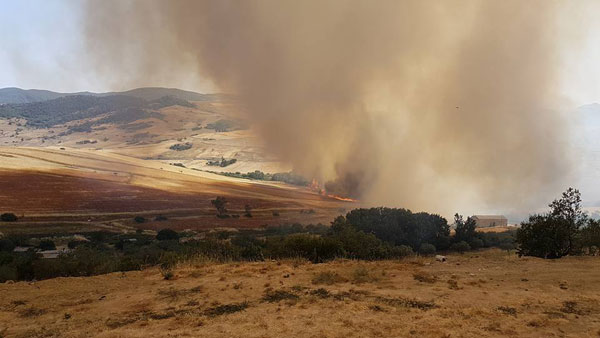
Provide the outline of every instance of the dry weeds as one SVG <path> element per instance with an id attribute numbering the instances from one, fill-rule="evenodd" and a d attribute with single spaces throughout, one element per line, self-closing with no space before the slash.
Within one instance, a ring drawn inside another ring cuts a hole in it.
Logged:
<path id="1" fill-rule="evenodd" d="M 467 337 L 508 336 L 516 337 L 585 336 L 599 332 L 600 294 L 600 257 L 569 257 L 551 262 L 535 258 L 520 259 L 497 250 L 481 251 L 476 258 L 465 255 L 450 255 L 446 264 L 437 263 L 431 259 L 367 262 L 341 260 L 323 264 L 293 263 L 295 261 L 186 265 L 176 267 L 174 271 L 180 278 L 165 281 L 157 268 L 125 273 L 126 278 L 121 278 L 121 273 L 81 278 L 60 278 L 32 283 L 0 284 L 0 333 L 5 337 L 165 337 L 169 336 L 244 337 L 399 337 L 408 336 L 431 337 Z M 432 277 L 439 282 L 429 282 L 421 277 Z M 559 288 L 562 281 L 569 285 L 568 289 Z"/>

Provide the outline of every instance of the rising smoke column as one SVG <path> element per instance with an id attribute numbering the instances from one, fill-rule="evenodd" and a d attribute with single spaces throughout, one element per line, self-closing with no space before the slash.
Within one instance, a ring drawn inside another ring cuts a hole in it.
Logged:
<path id="1" fill-rule="evenodd" d="M 223 91 L 237 94 L 246 117 L 256 126 L 271 152 L 308 177 L 316 177 L 336 193 L 360 198 L 365 204 L 381 204 L 448 213 L 461 209 L 471 211 L 493 205 L 495 209 L 536 205 L 563 188 L 562 181 L 569 170 L 566 148 L 567 121 L 556 111 L 560 40 L 558 17 L 563 3 L 551 1 L 362 1 L 358 0 L 304 1 L 257 0 L 241 1 L 122 1 L 92 1 L 86 4 L 87 39 L 95 69 L 121 85 L 138 86 L 192 71 L 213 81 Z"/>

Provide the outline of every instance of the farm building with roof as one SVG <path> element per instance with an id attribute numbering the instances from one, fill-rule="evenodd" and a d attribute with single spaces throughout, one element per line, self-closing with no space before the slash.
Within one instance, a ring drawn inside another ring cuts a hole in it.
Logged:
<path id="1" fill-rule="evenodd" d="M 474 215 L 471 217 L 475 220 L 477 227 L 481 228 L 490 227 L 507 226 L 508 222 L 506 217 L 502 215 Z"/>

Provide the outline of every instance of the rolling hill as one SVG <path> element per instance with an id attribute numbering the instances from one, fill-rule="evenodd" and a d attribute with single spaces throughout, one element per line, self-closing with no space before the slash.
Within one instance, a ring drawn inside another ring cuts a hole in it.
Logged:
<path id="1" fill-rule="evenodd" d="M 225 99 L 231 97 L 223 94 L 202 94 L 195 92 L 172 88 L 152 87 L 146 87 L 133 89 L 128 91 L 99 93 L 87 92 L 62 93 L 45 90 L 31 89 L 23 89 L 14 87 L 0 88 L 0 104 L 17 104 L 39 102 L 69 96 L 79 96 L 83 95 L 101 97 L 105 96 L 122 95 L 129 96 L 151 101 L 156 100 L 164 96 L 172 96 L 191 101 L 213 101 Z"/>

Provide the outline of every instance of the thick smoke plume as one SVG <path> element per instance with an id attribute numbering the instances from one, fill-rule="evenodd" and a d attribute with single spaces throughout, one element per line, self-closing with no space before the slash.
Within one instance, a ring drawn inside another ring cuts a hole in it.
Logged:
<path id="1" fill-rule="evenodd" d="M 187 70 L 209 78 L 220 90 L 237 94 L 246 117 L 255 124 L 271 151 L 306 176 L 326 181 L 329 191 L 360 198 L 365 204 L 382 204 L 448 213 L 461 209 L 468 212 L 535 205 L 563 188 L 562 180 L 568 172 L 565 155 L 567 122 L 556 111 L 559 56 L 561 3 L 550 1 L 401 1 L 397 0 L 261 1 L 191 1 L 93 1 L 86 5 L 88 44 L 99 73 L 116 75 L 111 79 L 122 85 L 140 85 L 168 79 Z"/>

